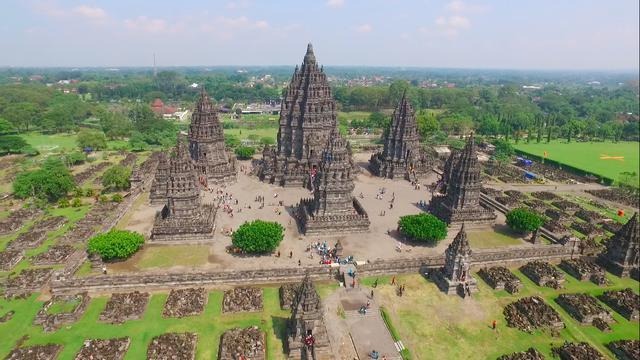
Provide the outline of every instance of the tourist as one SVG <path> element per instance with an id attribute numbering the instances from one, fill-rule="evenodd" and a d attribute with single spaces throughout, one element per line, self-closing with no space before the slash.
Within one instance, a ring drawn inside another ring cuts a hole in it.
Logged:
<path id="1" fill-rule="evenodd" d="M 391 281 L 391 285 L 395 285 L 396 281 L 395 282 L 396 278 L 397 277 L 393 276 Z"/>
<path id="2" fill-rule="evenodd" d="M 493 320 L 492 323 L 492 329 L 495 330 L 496 330 L 497 321 L 495 320 Z"/>
<path id="3" fill-rule="evenodd" d="M 293 251 L 290 251 L 289 258 L 292 258 L 293 256 Z"/>
<path id="4" fill-rule="evenodd" d="M 301 261 L 299 258 L 298 262 L 298 266 L 301 266 Z"/>
<path id="5" fill-rule="evenodd" d="M 367 300 L 366 307 L 369 308 L 370 308 L 370 302 L 371 301 Z"/>
<path id="6" fill-rule="evenodd" d="M 278 249 L 276 257 L 278 257 L 278 259 L 281 255 L 281 253 Z"/>
<path id="7" fill-rule="evenodd" d="M 372 300 L 374 296 L 374 292 L 372 289 L 370 293 L 371 294 L 371 298 Z M 377 284 L 376 285 L 377 287 Z"/>

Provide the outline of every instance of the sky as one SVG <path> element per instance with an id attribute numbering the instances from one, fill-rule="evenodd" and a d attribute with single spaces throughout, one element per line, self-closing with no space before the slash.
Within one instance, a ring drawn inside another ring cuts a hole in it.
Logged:
<path id="1" fill-rule="evenodd" d="M 3 0 L 0 10 L 0 66 L 55 66 L 72 67 L 95 66 L 152 66 L 155 52 L 158 66 L 271 65 L 293 65 L 301 62 L 308 42 L 312 42 L 319 62 L 325 65 L 407 66 L 449 68 L 637 70 L 639 65 L 639 0 L 256 0 L 83 0 Z"/>

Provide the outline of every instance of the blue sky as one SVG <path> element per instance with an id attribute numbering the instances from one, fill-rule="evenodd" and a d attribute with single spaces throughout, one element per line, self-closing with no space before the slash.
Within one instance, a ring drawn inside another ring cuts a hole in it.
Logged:
<path id="1" fill-rule="evenodd" d="M 637 69 L 639 61 L 639 0 L 633 0 L 360 0 L 227 0 L 223 1 L 185 0 L 84 0 L 4 0 L 0 12 L 0 66 L 150 66 L 155 52 L 159 66 L 188 65 L 288 65 L 301 62 L 308 41 L 312 41 L 319 62 L 326 65 L 414 66 L 431 67 L 539 69 Z"/>

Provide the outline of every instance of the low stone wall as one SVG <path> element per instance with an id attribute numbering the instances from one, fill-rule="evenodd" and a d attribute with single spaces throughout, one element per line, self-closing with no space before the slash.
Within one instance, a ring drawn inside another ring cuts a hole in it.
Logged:
<path id="1" fill-rule="evenodd" d="M 97 292 L 110 292 L 132 290 L 146 291 L 195 286 L 202 287 L 213 287 L 223 285 L 268 284 L 297 282 L 301 281 L 307 271 L 314 280 L 326 281 L 335 280 L 338 270 L 325 265 L 305 268 L 298 267 L 255 270 L 222 271 L 218 272 L 164 273 L 115 275 L 98 275 L 81 278 L 55 279 L 51 282 L 52 292 L 56 294 L 82 291 Z M 478 250 L 472 254 L 472 267 L 477 268 L 494 265 L 515 266 L 534 260 L 543 260 L 556 263 L 564 259 L 580 256 L 577 252 L 572 255 L 572 248 L 559 245 L 537 245 L 486 251 Z M 362 276 L 369 276 L 410 273 L 423 273 L 430 269 L 438 268 L 444 265 L 444 254 L 426 257 L 408 258 L 389 260 L 375 260 L 369 263 L 357 266 L 358 273 Z"/>

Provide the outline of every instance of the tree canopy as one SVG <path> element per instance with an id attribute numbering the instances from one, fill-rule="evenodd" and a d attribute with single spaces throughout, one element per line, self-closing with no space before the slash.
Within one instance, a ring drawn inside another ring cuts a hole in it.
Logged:
<path id="1" fill-rule="evenodd" d="M 506 215 L 506 222 L 509 227 L 517 231 L 525 233 L 532 232 L 536 230 L 542 226 L 544 222 L 542 217 L 531 210 L 527 208 L 518 208 L 508 212 Z"/>
<path id="2" fill-rule="evenodd" d="M 279 223 L 259 220 L 255 220 L 250 222 L 246 222 L 239 227 L 232 235 L 232 244 L 247 253 L 265 253 L 270 252 L 277 248 L 277 247 L 284 237 L 284 228 Z"/>
<path id="3" fill-rule="evenodd" d="M 435 216 L 430 214 L 423 213 L 421 214 L 401 216 L 397 226 L 401 234 L 412 240 L 423 242 L 431 244 L 435 244 L 447 237 L 447 224 Z"/>
<path id="4" fill-rule="evenodd" d="M 69 171 L 62 161 L 58 158 L 53 158 L 49 157 L 39 169 L 18 174 L 13 183 L 13 190 L 16 197 L 23 198 L 34 197 L 52 202 L 55 202 L 64 197 L 75 187 L 74 181 Z"/>
<path id="5" fill-rule="evenodd" d="M 106 170 L 102 177 L 102 184 L 106 190 L 125 190 L 129 189 L 130 185 L 130 177 L 132 172 L 130 168 L 120 165 L 115 165 Z"/>
<path id="6" fill-rule="evenodd" d="M 118 259 L 126 259 L 139 250 L 144 245 L 144 235 L 135 232 L 124 230 L 110 230 L 109 232 L 103 233 L 95 236 L 90 239 L 89 238 L 87 250 L 90 254 L 96 254 L 100 255 L 102 259 L 106 261 Z"/>

